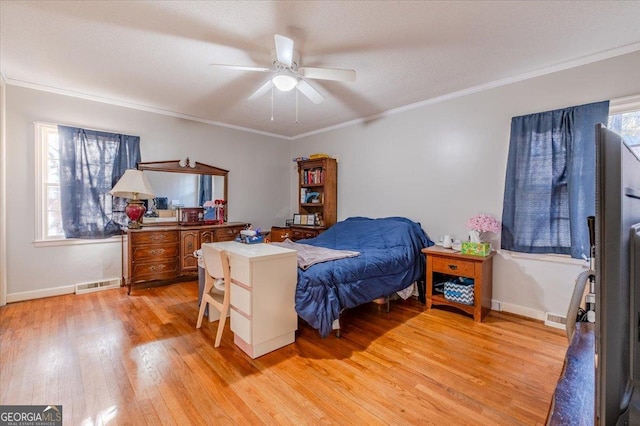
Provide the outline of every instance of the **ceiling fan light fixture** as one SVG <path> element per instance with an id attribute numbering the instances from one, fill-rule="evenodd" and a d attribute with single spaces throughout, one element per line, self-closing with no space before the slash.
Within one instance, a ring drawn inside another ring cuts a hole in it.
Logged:
<path id="1" fill-rule="evenodd" d="M 272 79 L 272 83 L 276 86 L 276 88 L 282 91 L 289 91 L 295 88 L 299 80 L 295 76 L 288 74 L 280 73 L 275 75 Z"/>

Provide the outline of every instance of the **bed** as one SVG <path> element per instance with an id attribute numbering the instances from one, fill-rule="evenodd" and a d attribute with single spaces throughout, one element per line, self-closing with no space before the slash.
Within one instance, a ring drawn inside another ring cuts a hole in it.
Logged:
<path id="1" fill-rule="evenodd" d="M 322 337 L 328 336 L 333 328 L 334 321 L 338 320 L 342 310 L 355 307 L 392 294 L 406 288 L 423 277 L 425 270 L 425 257 L 420 250 L 433 244 L 419 224 L 403 217 L 394 217 L 374 219 L 362 217 L 352 217 L 335 224 L 317 237 L 295 242 L 299 244 L 349 252 L 357 252 L 358 256 L 350 255 L 340 259 L 317 263 L 298 269 L 298 279 L 295 304 L 298 315 L 313 327 L 317 329 Z M 293 244 L 287 241 L 279 244 Z"/>

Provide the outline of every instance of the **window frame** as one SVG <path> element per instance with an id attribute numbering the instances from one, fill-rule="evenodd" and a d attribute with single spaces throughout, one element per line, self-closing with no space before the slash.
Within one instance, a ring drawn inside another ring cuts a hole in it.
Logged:
<path id="1" fill-rule="evenodd" d="M 640 116 L 640 94 L 610 101 L 609 117 L 616 115 L 631 113 L 638 113 Z M 640 145 L 634 145 L 631 149 L 639 154 L 640 154 Z"/>
<path id="2" fill-rule="evenodd" d="M 35 219 L 36 241 L 52 241 L 67 240 L 63 235 L 48 235 L 48 212 L 49 208 L 48 201 L 48 190 L 53 184 L 47 180 L 48 173 L 46 169 L 48 164 L 48 139 L 51 134 L 57 134 L 57 125 L 50 123 L 34 122 L 35 144 L 35 180 L 36 186 L 35 195 L 36 215 Z"/>
<path id="3" fill-rule="evenodd" d="M 34 160 L 35 178 L 35 226 L 34 247 L 44 247 L 66 245 L 105 244 L 120 243 L 123 236 L 115 236 L 103 239 L 87 239 L 67 238 L 63 235 L 48 236 L 48 196 L 47 189 L 53 184 L 47 181 L 48 145 L 46 136 L 54 131 L 57 135 L 57 128 L 58 124 L 54 123 L 34 121 L 34 152 L 35 156 Z"/>
<path id="4" fill-rule="evenodd" d="M 586 259 L 577 259 L 573 258 L 569 255 L 548 253 L 541 254 L 517 252 L 503 249 L 499 249 L 499 252 L 503 252 L 507 253 L 514 259 L 519 259 L 541 261 L 547 261 L 559 263 L 576 265 L 583 264 Z M 606 125 L 608 125 L 609 117 L 622 114 L 636 112 L 640 113 L 640 94 L 609 100 L 609 108 L 608 119 Z"/>

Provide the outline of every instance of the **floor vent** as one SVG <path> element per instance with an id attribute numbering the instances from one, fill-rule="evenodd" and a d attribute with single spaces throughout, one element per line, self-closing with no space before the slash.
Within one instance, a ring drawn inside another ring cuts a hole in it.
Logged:
<path id="1" fill-rule="evenodd" d="M 120 279 L 113 279 L 111 280 L 95 282 L 88 283 L 76 284 L 75 289 L 75 294 L 81 294 L 121 287 L 120 286 Z"/>
<path id="2" fill-rule="evenodd" d="M 545 314 L 545 325 L 561 329 L 565 329 L 566 327 L 566 317 L 561 315 L 560 315 L 547 312 Z"/>

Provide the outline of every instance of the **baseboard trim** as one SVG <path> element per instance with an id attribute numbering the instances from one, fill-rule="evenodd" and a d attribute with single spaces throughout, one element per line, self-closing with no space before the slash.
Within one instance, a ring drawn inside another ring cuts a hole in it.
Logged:
<path id="1" fill-rule="evenodd" d="M 53 288 L 16 293 L 7 294 L 7 303 L 10 303 L 49 297 L 70 294 L 75 294 L 75 285 L 71 285 L 69 286 L 65 286 Z"/>
<path id="2" fill-rule="evenodd" d="M 492 300 L 492 306 L 499 306 L 501 312 L 505 312 L 537 320 L 544 321 L 545 319 L 545 312 L 505 302 L 500 301 Z"/>

